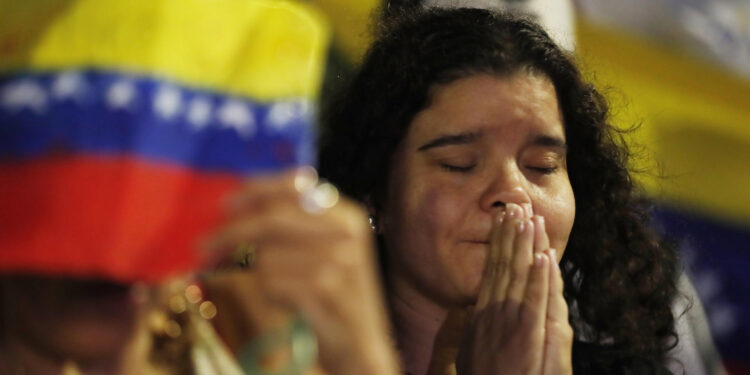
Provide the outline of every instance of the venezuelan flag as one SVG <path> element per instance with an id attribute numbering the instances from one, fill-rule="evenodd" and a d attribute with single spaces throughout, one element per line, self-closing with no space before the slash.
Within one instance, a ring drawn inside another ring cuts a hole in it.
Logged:
<path id="1" fill-rule="evenodd" d="M 82 277 L 101 277 L 123 281 L 155 281 L 196 268 L 201 260 L 195 244 L 222 220 L 221 200 L 248 175 L 314 162 L 314 113 L 329 36 L 325 21 L 315 10 L 301 3 L 267 0 L 40 0 L 36 1 L 0 1 L 0 111 L 0 272 L 36 272 Z"/>
<path id="2" fill-rule="evenodd" d="M 580 57 L 595 75 L 595 79 L 606 91 L 613 103 L 613 122 L 625 128 L 639 123 L 641 127 L 628 138 L 636 157 L 633 169 L 647 172 L 636 174 L 646 190 L 657 202 L 656 225 L 678 243 L 685 267 L 704 305 L 713 337 L 730 374 L 750 374 L 750 361 L 746 358 L 750 350 L 750 258 L 750 125 L 750 82 L 746 77 L 640 37 L 586 22 L 579 22 L 578 27 Z"/>

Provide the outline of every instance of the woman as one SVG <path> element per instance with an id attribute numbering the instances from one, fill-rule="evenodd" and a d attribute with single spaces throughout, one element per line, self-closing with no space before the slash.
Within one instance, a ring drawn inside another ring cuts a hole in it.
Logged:
<path id="1" fill-rule="evenodd" d="M 665 357 L 675 340 L 670 303 L 675 293 L 675 254 L 662 245 L 648 227 L 648 213 L 626 169 L 627 153 L 616 130 L 607 121 L 607 104 L 601 95 L 583 80 L 578 69 L 536 24 L 523 19 L 476 9 L 432 10 L 408 12 L 386 21 L 350 85 L 329 107 L 323 118 L 329 129 L 321 154 L 321 173 L 369 208 L 382 255 L 381 260 L 395 332 L 406 372 L 417 375 L 455 366 L 459 374 L 529 373 L 661 373 Z"/>

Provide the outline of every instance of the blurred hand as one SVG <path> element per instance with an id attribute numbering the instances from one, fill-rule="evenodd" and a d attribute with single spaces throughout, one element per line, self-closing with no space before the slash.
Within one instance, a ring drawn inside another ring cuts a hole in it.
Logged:
<path id="1" fill-rule="evenodd" d="M 317 334 L 320 366 L 330 374 L 397 374 L 397 363 L 388 338 L 388 325 L 375 263 L 373 240 L 364 209 L 342 196 L 331 208 L 302 206 L 301 198 L 315 187 L 317 180 L 314 170 L 305 169 L 276 176 L 256 178 L 244 185 L 231 202 L 229 220 L 210 242 L 209 249 L 213 257 L 227 259 L 239 246 L 252 245 L 256 250 L 256 257 L 249 271 L 219 274 L 208 287 L 223 295 L 222 300 L 234 299 L 236 319 L 256 321 L 259 325 L 279 323 L 272 320 L 288 319 L 288 313 L 300 313 Z M 259 332 L 257 328 L 246 327 L 246 340 Z"/>

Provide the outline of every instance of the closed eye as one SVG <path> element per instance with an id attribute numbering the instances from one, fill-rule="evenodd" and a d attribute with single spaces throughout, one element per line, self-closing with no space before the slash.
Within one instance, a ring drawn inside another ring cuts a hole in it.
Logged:
<path id="1" fill-rule="evenodd" d="M 554 166 L 556 167 L 527 167 L 531 170 L 542 174 L 547 175 L 555 173 L 558 169 L 558 167 Z"/>
<path id="2" fill-rule="evenodd" d="M 464 173 L 469 172 L 476 166 L 475 164 L 467 165 L 455 165 L 443 163 L 441 163 L 440 166 L 443 169 L 450 172 L 455 172 Z"/>

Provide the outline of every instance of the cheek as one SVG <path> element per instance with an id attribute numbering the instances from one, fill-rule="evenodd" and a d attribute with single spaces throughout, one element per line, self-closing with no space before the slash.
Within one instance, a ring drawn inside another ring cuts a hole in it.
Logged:
<path id="1" fill-rule="evenodd" d="M 451 263 L 452 251 L 457 234 L 465 220 L 464 213 L 468 211 L 462 206 L 463 202 L 457 199 L 462 196 L 438 184 L 428 186 L 403 185 L 398 194 L 399 199 L 391 201 L 388 210 L 385 234 L 391 260 L 402 264 L 399 268 L 421 279 L 423 283 L 432 284 L 437 282 L 434 278 L 444 274 Z"/>
<path id="2" fill-rule="evenodd" d="M 417 215 L 425 222 L 431 233 L 429 233 L 432 237 L 449 236 L 454 232 L 457 223 L 460 222 L 462 209 L 460 203 L 454 199 L 455 195 L 443 188 L 432 188 L 424 191 L 418 206 L 418 211 Z"/>
<path id="3" fill-rule="evenodd" d="M 546 228 L 550 241 L 550 246 L 558 251 L 561 257 L 567 245 L 567 244 L 574 220 L 575 216 L 575 203 L 572 192 L 567 193 L 548 199 L 540 212 L 536 212 L 545 217 Z"/>
<path id="4" fill-rule="evenodd" d="M 414 250 L 419 249 L 421 253 L 444 252 L 451 238 L 455 238 L 454 234 L 462 220 L 462 211 L 460 202 L 456 201 L 454 194 L 444 188 L 434 187 L 418 187 L 412 190 L 413 194 L 405 194 L 409 198 L 401 203 L 406 209 L 399 220 L 402 228 L 401 237 Z"/>

